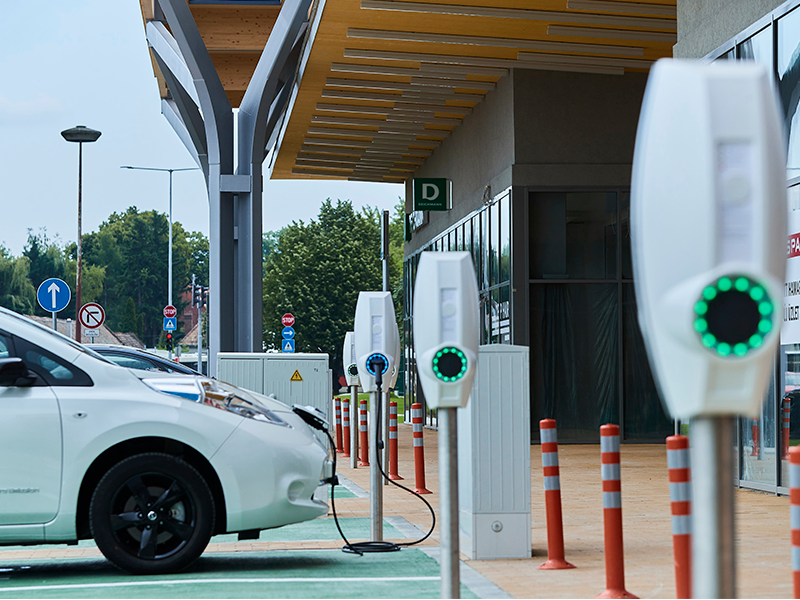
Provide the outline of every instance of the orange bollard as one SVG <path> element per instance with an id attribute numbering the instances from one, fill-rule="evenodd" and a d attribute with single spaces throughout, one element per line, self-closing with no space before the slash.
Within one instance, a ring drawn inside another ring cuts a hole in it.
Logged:
<path id="1" fill-rule="evenodd" d="M 424 450 L 423 441 L 423 411 L 421 403 L 414 403 L 412 406 L 412 420 L 415 472 L 415 493 L 420 494 L 428 494 L 433 492 L 426 489 L 425 484 Z"/>
<path id="2" fill-rule="evenodd" d="M 793 575 L 793 598 L 797 599 L 800 598 L 800 446 L 794 446 L 789 449 L 789 475 L 790 497 L 791 556 L 791 564 Z"/>
<path id="3" fill-rule="evenodd" d="M 623 528 L 621 502 L 620 459 L 620 451 L 619 426 L 608 424 L 600 427 L 601 443 L 601 464 L 603 499 L 604 529 L 604 545 L 606 576 L 606 590 L 596 598 L 639 598 L 625 590 L 624 575 Z"/>
<path id="4" fill-rule="evenodd" d="M 666 437 L 670 494 L 676 593 L 676 598 L 692 598 L 691 572 L 692 568 L 691 557 L 691 496 L 691 480 L 689 438 L 680 435 Z"/>
<path id="5" fill-rule="evenodd" d="M 342 436 L 343 448 L 342 457 L 350 457 L 350 401 L 346 396 L 342 401 L 342 409 L 343 413 L 342 420 Z"/>
<path id="6" fill-rule="evenodd" d="M 367 417 L 368 407 L 367 409 L 368 404 L 367 400 L 361 400 L 360 403 L 359 424 L 360 430 L 360 440 L 361 458 L 358 464 L 360 466 L 370 466 L 369 459 L 368 423 Z"/>
<path id="7" fill-rule="evenodd" d="M 782 459 L 787 460 L 789 457 L 790 435 L 791 400 L 788 396 L 784 396 L 783 401 L 783 409 L 782 413 L 783 418 L 782 427 Z"/>
<path id="8" fill-rule="evenodd" d="M 342 427 L 341 401 L 338 397 L 334 397 L 335 428 L 336 450 L 337 453 L 343 453 Z"/>
<path id="9" fill-rule="evenodd" d="M 545 495 L 548 557 L 547 561 L 537 568 L 544 570 L 576 568 L 565 560 L 565 555 L 563 533 L 562 508 L 560 489 L 560 476 L 559 472 L 556 421 L 552 419 L 540 420 L 540 433 Z"/>
<path id="10" fill-rule="evenodd" d="M 751 456 L 759 456 L 760 452 L 759 451 L 759 418 L 753 418 L 751 426 L 751 432 L 753 443 L 751 454 Z"/>
<path id="11" fill-rule="evenodd" d="M 397 403 L 392 400 L 389 404 L 389 426 L 388 430 L 389 434 L 389 480 L 401 480 L 405 479 L 398 475 L 398 432 L 397 409 Z"/>

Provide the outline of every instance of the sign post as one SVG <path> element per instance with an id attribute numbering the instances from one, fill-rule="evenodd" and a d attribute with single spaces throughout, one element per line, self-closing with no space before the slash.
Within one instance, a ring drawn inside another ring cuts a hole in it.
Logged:
<path id="1" fill-rule="evenodd" d="M 52 313 L 52 325 L 54 330 L 57 330 L 57 318 L 56 314 L 65 308 L 69 304 L 71 297 L 71 292 L 68 285 L 63 280 L 56 278 L 49 278 L 41 283 L 37 291 L 37 300 L 39 304 L 43 309 Z"/>
<path id="2" fill-rule="evenodd" d="M 177 308 L 170 303 L 163 308 L 164 324 L 164 330 L 169 332 L 177 329 Z M 170 336 L 168 336 L 168 357 L 171 361 L 173 357 L 173 350 Z M 171 300 L 171 284 L 170 286 L 170 302 Z M 171 259 L 170 261 L 170 274 L 171 272 Z M 171 250 L 171 243 L 170 245 L 170 252 Z M 170 283 L 171 281 L 171 274 L 170 276 Z"/>
<path id="3" fill-rule="evenodd" d="M 105 312 L 101 305 L 91 302 L 83 305 L 79 312 L 79 319 L 81 324 L 85 329 L 85 335 L 90 338 L 92 344 L 94 342 L 94 338 L 99 336 L 99 328 L 103 323 L 105 319 Z"/>
<path id="4" fill-rule="evenodd" d="M 295 353 L 295 331 L 292 326 L 295 322 L 295 318 L 291 313 L 287 313 L 282 316 L 281 321 L 284 326 L 282 332 L 281 351 L 285 353 Z"/>

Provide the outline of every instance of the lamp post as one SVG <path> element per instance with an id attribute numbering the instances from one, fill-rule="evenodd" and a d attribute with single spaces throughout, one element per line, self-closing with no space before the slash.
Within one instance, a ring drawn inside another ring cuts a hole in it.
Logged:
<path id="1" fill-rule="evenodd" d="M 61 134 L 66 141 L 79 143 L 78 195 L 78 224 L 77 247 L 77 267 L 76 290 L 76 300 L 75 337 L 76 341 L 81 342 L 81 323 L 79 317 L 79 313 L 81 306 L 82 262 L 82 150 L 82 144 L 96 141 L 101 136 L 101 132 L 81 125 L 62 131 Z"/>
<path id="2" fill-rule="evenodd" d="M 200 170 L 197 168 L 187 168 L 173 169 L 155 168 L 131 166 L 122 166 L 119 168 L 134 170 L 156 171 L 169 173 L 169 222 L 168 245 L 168 305 L 172 305 L 173 299 L 173 291 L 172 280 L 173 276 L 172 245 L 172 176 L 174 172 L 189 171 Z M 170 348 L 169 353 L 169 359 L 172 360 L 172 351 Z"/>

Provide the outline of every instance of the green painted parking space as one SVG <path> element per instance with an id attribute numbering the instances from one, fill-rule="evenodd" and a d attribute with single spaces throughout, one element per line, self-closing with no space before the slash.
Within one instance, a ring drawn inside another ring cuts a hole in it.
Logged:
<path id="1" fill-rule="evenodd" d="M 261 531 L 258 540 L 264 542 L 321 541 L 341 539 L 333 517 L 321 517 L 316 519 L 275 529 Z M 350 541 L 370 539 L 370 519 L 366 517 L 353 517 L 351 518 L 340 518 L 339 522 L 344 534 Z M 391 539 L 405 538 L 404 535 L 388 522 L 384 520 L 383 526 L 384 538 Z M 225 534 L 213 537 L 210 543 L 238 542 L 238 534 Z"/>
<path id="2" fill-rule="evenodd" d="M 4 561 L 0 571 L 0 600 L 5 598 L 345 598 L 437 598 L 440 594 L 440 564 L 420 550 L 412 548 L 390 553 L 375 553 L 362 556 L 347 554 L 337 550 L 278 551 L 237 553 L 207 553 L 185 571 L 176 575 L 138 577 L 122 573 L 106 561 L 99 559 L 51 559 Z M 477 598 L 473 592 L 462 584 L 461 598 Z"/>

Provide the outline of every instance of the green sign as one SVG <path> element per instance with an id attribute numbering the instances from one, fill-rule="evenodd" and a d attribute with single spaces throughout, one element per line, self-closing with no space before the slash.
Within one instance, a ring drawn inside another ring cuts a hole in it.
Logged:
<path id="1" fill-rule="evenodd" d="M 451 190 L 450 180 L 443 178 L 415 178 L 413 181 L 413 211 L 445 211 L 450 209 Z"/>

